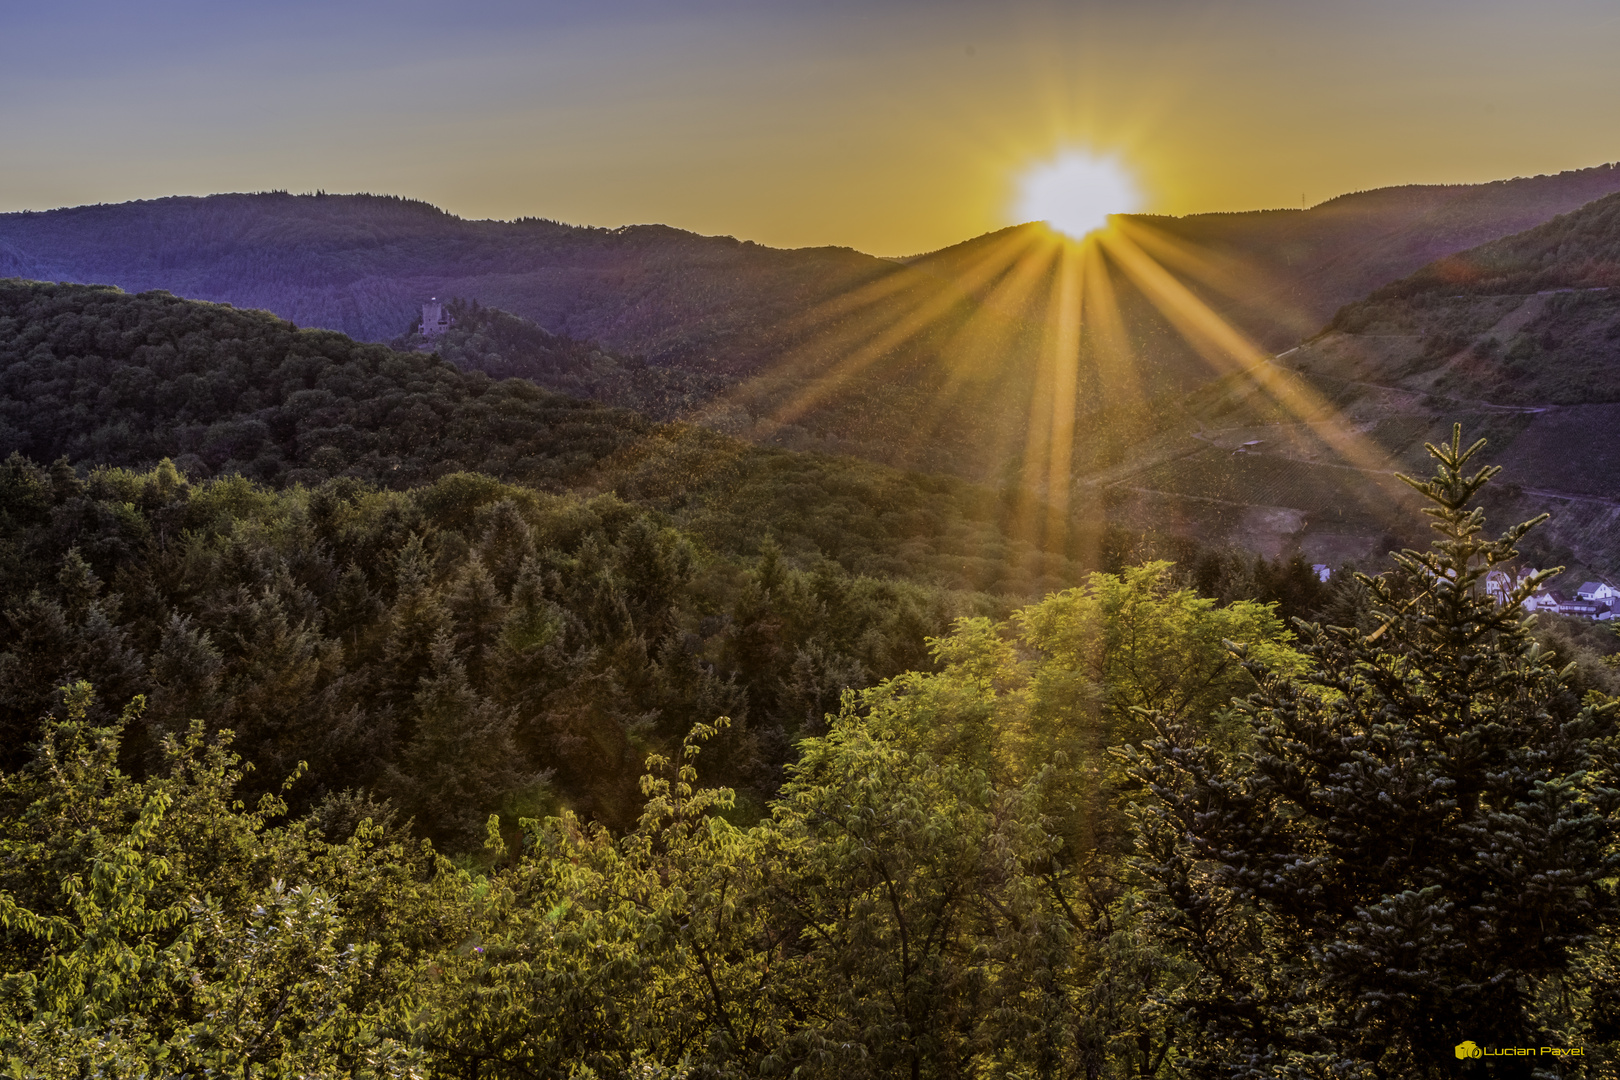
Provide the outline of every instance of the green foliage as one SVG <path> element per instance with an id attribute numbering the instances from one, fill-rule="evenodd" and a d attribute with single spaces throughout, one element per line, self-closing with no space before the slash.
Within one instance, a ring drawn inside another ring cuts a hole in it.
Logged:
<path id="1" fill-rule="evenodd" d="M 1535 521 L 1486 540 L 1475 496 L 1495 470 L 1464 471 L 1481 444 L 1463 449 L 1458 431 L 1449 445 L 1430 449 L 1439 464 L 1434 479 L 1418 484 L 1439 537 L 1428 552 L 1402 552 L 1392 575 L 1362 579 L 1378 623 L 1375 629 L 1302 627 L 1307 670 L 1289 669 L 1250 651 L 1246 661 L 1262 686 L 1243 708 L 1255 750 L 1238 760 L 1216 754 L 1183 721 L 1155 714 L 1160 737 L 1134 760 L 1134 772 L 1155 798 L 1140 812 L 1139 867 L 1150 882 L 1155 931 L 1199 966 L 1188 996 L 1188 1068 L 1193 1075 L 1454 1076 L 1451 1047 L 1467 1038 L 1495 1045 L 1580 1045 L 1589 1038 L 1576 965 L 1616 924 L 1616 817 L 1620 794 L 1612 785 L 1617 706 L 1599 695 L 1583 701 L 1532 638 L 1515 605 L 1499 607 L 1482 592 L 1485 572 L 1516 557 L 1515 545 Z M 1521 600 L 1546 573 L 1520 586 Z"/>
<path id="2" fill-rule="evenodd" d="M 1077 1075 L 1074 1002 L 1080 980 L 1073 929 L 1059 914 L 1039 873 L 1062 843 L 1043 822 L 1045 773 L 1001 784 L 974 762 L 936 758 L 879 723 L 841 723 L 825 738 L 808 745 L 764 832 L 766 909 L 779 927 L 798 930 L 788 975 L 794 1015 L 804 1017 L 760 1063 L 769 1071 L 797 1070 L 807 1076 L 949 1075 L 958 1069 L 992 1075 L 1032 1068 L 1050 1075 Z"/>
<path id="3" fill-rule="evenodd" d="M 769 819 L 744 830 L 724 820 L 732 793 L 697 788 L 693 760 L 714 727 L 695 730 L 672 776 L 649 775 L 646 810 L 637 829 L 620 841 L 569 816 L 531 825 L 532 851 L 491 896 L 479 943 L 442 970 L 439 1019 L 420 1034 L 441 1070 L 460 1075 L 477 1064 L 490 1077 L 556 1075 L 584 1066 L 598 1075 L 624 1075 L 641 1062 L 711 1077 L 793 1073 L 803 1076 L 956 1075 L 962 1068 L 995 1076 L 1033 1066 L 1053 1076 L 1079 1075 L 1072 1029 L 1075 970 L 1069 924 L 1055 917 L 1036 869 L 1059 843 L 1040 823 L 1041 780 L 1002 789 L 973 766 L 933 761 L 896 739 L 851 723 L 813 741 Z"/>
<path id="4" fill-rule="evenodd" d="M 1596 694 L 1581 702 L 1516 617 L 1478 595 L 1484 569 L 1509 560 L 1524 525 L 1488 542 L 1469 503 L 1488 474 L 1462 475 L 1468 455 L 1454 442 L 1427 486 L 1443 537 L 1430 553 L 1405 552 L 1397 575 L 1360 581 L 1371 608 L 1337 631 L 1305 624 L 1299 652 L 1268 605 L 1198 598 L 1162 562 L 1104 576 L 995 620 L 970 616 L 930 643 L 935 672 L 910 671 L 843 695 L 823 734 L 809 734 L 765 814 L 743 814 L 737 791 L 699 782 L 737 769 L 739 723 L 686 719 L 715 698 L 691 698 L 674 761 L 650 754 L 634 825 L 618 833 L 569 809 L 513 827 L 493 813 L 462 867 L 393 837 L 388 811 L 355 792 L 333 792 L 301 820 L 287 817 L 287 800 L 308 778 L 244 804 L 244 767 L 201 722 L 159 744 L 160 764 L 140 779 L 120 770 L 121 742 L 143 722 L 138 706 L 99 726 L 87 686 L 73 686 L 27 761 L 0 781 L 0 1058 L 17 1076 L 122 1075 L 168 1071 L 250 1076 L 1084 1077 L 1448 1075 L 1450 1047 L 1463 1039 L 1599 1046 L 1614 1037 L 1615 705 Z M 377 602 L 419 614 L 378 620 L 371 648 L 417 658 L 423 678 L 372 691 L 411 710 L 416 740 L 389 776 L 399 798 L 465 847 L 477 782 L 504 767 L 507 713 L 474 685 L 479 663 L 529 689 L 533 659 L 598 625 L 651 626 L 706 571 L 675 535 L 612 505 L 520 502 L 500 486 L 465 481 L 412 507 L 370 493 L 382 521 L 426 513 L 483 524 L 483 543 L 401 540 Z M 737 615 L 787 634 L 824 581 L 793 570 L 769 547 L 731 602 Z M 71 565 L 60 605 L 86 610 L 109 595 Z M 334 575 L 347 610 L 366 611 L 372 585 L 356 569 Z M 244 484 L 228 494 L 237 511 L 259 496 Z M 459 755 L 480 763 L 467 775 L 443 771 Z M 634 553 L 635 567 L 614 571 L 611 550 Z M 431 613 L 438 575 L 454 583 Z M 516 568 L 492 538 L 525 552 Z"/>
<path id="5" fill-rule="evenodd" d="M 1514 612 L 1481 596 L 1483 572 L 1513 560 L 1528 524 L 1488 542 L 1475 501 L 1486 479 L 1454 437 L 1424 494 L 1442 538 L 1430 552 L 1404 552 L 1395 574 L 1323 587 L 1306 566 L 1202 551 L 1082 578 L 1083 556 L 1123 562 L 1119 535 L 1075 528 L 1062 550 L 1041 551 L 1008 535 L 1018 502 L 966 484 L 811 455 L 756 450 L 707 430 L 647 423 L 239 312 L 96 290 L 18 286 L 6 294 L 28 317 L 0 324 L 10 379 L 59 378 L 39 415 L 73 425 L 99 407 L 109 420 L 89 443 L 43 449 L 143 462 L 169 439 L 236 447 L 207 481 L 162 458 L 148 471 L 0 461 L 0 1071 L 20 1076 L 1079 1077 L 1441 1075 L 1461 1038 L 1603 1045 L 1616 1039 L 1616 713 L 1598 646 L 1563 635 L 1580 666 L 1557 667 Z M 306 406 L 366 446 L 358 465 L 298 417 Z M 1259 595 L 1338 625 L 1300 624 L 1301 648 Z M 483 430 L 503 408 L 527 457 Z M 209 371 L 225 371 L 233 401 L 197 394 Z M 371 379 L 316 401 L 300 383 Z"/>
<path id="6" fill-rule="evenodd" d="M 120 736 L 137 716 L 138 702 L 113 726 L 90 723 L 91 689 L 83 683 L 68 688 L 66 716 L 50 725 L 30 764 L 0 781 L 5 814 L 0 826 L 0 945 L 7 961 L 0 982 L 0 1068 L 16 1078 L 153 1075 L 408 1077 L 422 1075 L 420 1054 L 384 1032 L 400 1023 L 402 973 L 411 971 L 430 935 L 401 928 L 421 920 L 431 888 L 422 856 L 382 843 L 368 822 L 337 844 L 317 840 L 303 824 L 280 821 L 285 805 L 268 795 L 251 809 L 234 797 L 243 772 L 222 738 L 206 739 L 199 725 L 183 741 L 169 740 L 163 773 L 141 782 L 117 769 Z"/>
<path id="7" fill-rule="evenodd" d="M 104 287 L 0 281 L 0 452 L 17 451 L 44 461 L 63 457 L 98 465 L 145 466 L 173 457 L 191 477 L 234 472 L 265 481 L 310 483 L 338 474 L 403 486 L 467 468 L 553 486 L 578 482 L 593 463 L 648 429 L 643 419 L 556 396 L 523 381 L 494 382 L 480 373 L 464 375 L 433 357 L 367 345 L 328 331 L 302 330 L 261 312 L 182 300 L 163 292 L 132 296 Z"/>
<path id="8" fill-rule="evenodd" d="M 803 559 L 833 558 L 851 573 L 897 575 L 954 587 L 1032 596 L 1077 580 L 1104 530 L 1075 519 L 1063 551 L 1048 552 L 1016 534 L 1015 508 L 992 491 L 957 479 L 923 476 L 847 459 L 763 449 L 684 423 L 658 426 L 641 416 L 558 396 L 521 379 L 492 380 L 480 370 L 464 373 L 436 357 L 363 344 L 332 332 L 301 330 L 265 314 L 152 293 L 130 296 L 109 288 L 17 282 L 0 281 L 0 454 L 14 451 L 73 472 L 73 465 L 148 468 L 172 458 L 167 479 L 138 506 L 100 508 L 103 522 L 142 511 L 183 480 L 239 475 L 275 487 L 345 478 L 394 489 L 425 485 L 468 470 L 546 491 L 609 491 L 672 515 L 715 550 L 752 555 L 767 527 L 788 550 Z M 39 492 L 16 494 L 22 513 Z M 79 493 L 52 488 L 58 504 Z M 0 570 L 16 556 L 0 545 Z"/>
<path id="9" fill-rule="evenodd" d="M 391 840 L 375 806 L 334 794 L 303 820 L 288 820 L 282 793 L 243 805 L 243 766 L 201 723 L 162 744 L 163 765 L 141 780 L 119 770 L 120 741 L 143 723 L 138 709 L 96 728 L 88 687 L 77 685 L 30 760 L 5 778 L 0 890 L 9 979 L 0 998 L 0 1046 L 24 1075 L 113 1075 L 159 1068 L 231 1075 L 574 1075 L 1043 1076 L 1153 1075 L 1166 1063 L 1174 1016 L 1142 998 L 1145 988 L 1183 981 L 1177 963 L 1144 938 L 1133 900 L 1108 880 L 1120 863 L 1092 818 L 1120 811 L 1093 794 L 1107 731 L 1130 722 L 1133 701 L 1208 705 L 1243 675 L 1219 643 L 1229 633 L 1285 659 L 1280 627 L 1264 606 L 1216 607 L 1172 586 L 1162 563 L 1055 596 L 1001 624 L 971 618 L 933 645 L 938 674 L 910 673 L 845 698 L 826 735 L 809 737 L 765 818 L 737 824 L 734 791 L 698 785 L 698 758 L 729 770 L 734 722 L 693 723 L 673 763 L 650 756 L 636 825 L 620 836 L 567 810 L 514 833 L 489 817 L 481 875 Z M 442 768 L 495 723 L 454 654 L 454 620 L 442 620 L 425 645 L 428 674 L 412 698 L 423 748 L 398 759 L 409 810 L 440 798 L 463 812 L 480 797 L 445 781 Z M 630 522 L 617 541 L 638 554 L 642 599 L 691 572 L 673 539 Z M 742 603 L 755 606 L 827 586 L 800 577 L 769 550 Z M 497 651 L 550 642 L 565 614 L 490 619 Z M 396 594 L 426 587 L 431 548 L 414 539 L 395 558 Z M 461 574 L 463 606 L 483 591 L 476 566 Z M 431 819 L 451 837 L 470 826 L 442 810 Z M 1142 646 L 1116 664 L 1109 661 L 1126 638 Z M 542 538 L 547 519 L 515 518 Z M 497 753 L 472 776 L 498 771 Z"/>

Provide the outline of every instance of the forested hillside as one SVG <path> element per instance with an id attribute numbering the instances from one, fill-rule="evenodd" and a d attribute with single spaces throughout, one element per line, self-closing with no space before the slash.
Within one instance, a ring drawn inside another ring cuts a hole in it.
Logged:
<path id="1" fill-rule="evenodd" d="M 857 462 L 771 451 L 550 394 L 527 382 L 462 373 L 434 357 L 357 343 L 334 332 L 299 330 L 273 317 L 151 293 L 0 282 L 0 409 L 6 440 L 0 515 L 0 720 L 14 761 L 67 680 L 90 678 L 115 708 L 143 693 L 150 705 L 126 739 L 127 768 L 149 767 L 164 732 L 203 712 L 238 730 L 242 747 L 275 775 L 303 759 L 313 766 L 299 806 L 359 791 L 383 800 L 453 849 L 475 840 L 485 811 L 567 803 L 600 820 L 633 818 L 641 756 L 721 711 L 735 717 L 728 771 L 756 807 L 777 786 L 793 740 L 836 706 L 839 693 L 925 663 L 924 640 L 957 618 L 1076 580 L 1088 563 L 1122 557 L 1130 538 L 1077 528 L 1069 549 L 1047 552 L 1005 531 L 1020 507 L 956 480 L 912 477 Z"/>
<path id="2" fill-rule="evenodd" d="M 732 357 L 756 335 L 819 301 L 896 270 L 892 264 L 846 249 L 775 250 L 725 237 L 705 237 L 655 224 L 604 230 L 530 218 L 511 222 L 465 220 L 425 203 L 391 196 L 270 193 L 167 199 L 0 216 L 1 274 L 116 285 L 133 292 L 161 288 L 189 297 L 269 310 L 296 323 L 342 331 L 360 340 L 382 341 L 402 333 L 428 296 L 464 295 L 520 313 L 554 332 L 648 357 Z"/>
<path id="3" fill-rule="evenodd" d="M 1620 190 L 1620 169 L 1613 164 L 1559 174 L 1474 185 L 1410 185 L 1341 195 L 1302 212 L 1270 211 L 1150 219 L 1155 226 L 1199 252 L 1226 257 L 1254 272 L 1229 301 L 1231 317 L 1276 351 L 1316 332 L 1339 306 L 1355 301 L 1430 262 L 1532 228 Z"/>
<path id="4" fill-rule="evenodd" d="M 306 759 L 313 769 L 301 801 L 335 798 L 346 788 L 377 793 L 451 847 L 472 842 L 486 811 L 558 798 L 598 819 L 623 823 L 632 816 L 641 757 L 713 713 L 733 716 L 725 774 L 758 805 L 777 787 L 794 739 L 817 726 L 841 693 L 925 664 L 924 641 L 966 614 L 996 612 L 1147 550 L 1138 537 L 1077 518 L 1055 546 L 1032 543 L 1019 521 L 1049 522 L 1043 505 L 948 478 L 911 476 L 856 461 L 771 450 L 589 404 L 326 331 L 298 330 L 267 314 L 110 288 L 0 282 L 0 417 L 6 425 L 0 513 L 0 719 L 14 760 L 71 678 L 89 678 L 115 706 L 144 693 L 149 708 L 126 735 L 127 767 L 146 768 L 164 732 L 203 712 L 238 731 L 242 748 L 274 774 Z M 1223 595 L 1256 593 L 1308 608 L 1319 590 L 1306 568 L 1189 551 L 1186 572 Z M 454 768 L 418 791 L 419 768 L 436 761 Z"/>
<path id="5" fill-rule="evenodd" d="M 268 194 L 173 199 L 0 215 L 0 274 L 119 285 L 131 291 L 164 288 L 181 295 L 269 309 L 298 323 L 340 330 L 363 340 L 383 340 L 401 333 L 426 295 L 462 295 L 512 311 L 552 331 L 656 360 L 744 357 L 795 316 L 896 270 L 893 264 L 840 249 L 777 250 L 658 226 L 594 229 L 543 221 L 466 221 L 422 202 L 387 197 Z M 1620 175 L 1607 165 L 1591 169 L 1480 185 L 1409 186 L 1345 195 L 1309 209 L 1138 219 L 1197 247 L 1250 259 L 1252 271 L 1286 277 L 1287 291 L 1255 305 L 1272 308 L 1278 326 L 1303 318 L 1284 338 L 1313 330 L 1332 310 L 1435 258 L 1519 231 L 1620 189 Z M 937 270 L 964 261 L 967 245 L 911 260 L 919 268 Z"/>
<path id="6" fill-rule="evenodd" d="M 427 340 L 418 333 L 419 321 L 389 344 L 399 350 L 432 351 L 462 370 L 478 370 L 497 378 L 522 378 L 564 395 L 632 410 L 662 422 L 705 413 L 703 406 L 730 384 L 723 374 L 648 364 L 640 357 L 618 355 L 596 345 L 551 333 L 533 322 L 478 302 L 453 298 L 445 307 L 452 321 L 449 328 Z"/>
<path id="7" fill-rule="evenodd" d="M 1537 414 L 1559 406 L 1600 406 L 1620 401 L 1620 222 L 1620 197 L 1611 196 L 1528 231 L 1445 258 L 1342 309 L 1325 332 L 1290 360 L 1327 378 L 1351 379 L 1430 394 L 1439 399 L 1483 401 Z"/>
<path id="8" fill-rule="evenodd" d="M 1441 294 L 1510 295 L 1557 289 L 1610 288 L 1620 285 L 1620 198 L 1609 196 L 1535 227 L 1438 260 L 1414 274 L 1376 290 L 1371 301 Z"/>
<path id="9" fill-rule="evenodd" d="M 895 580 L 850 575 L 832 561 L 795 571 L 770 546 L 758 560 L 716 559 L 694 537 L 615 497 L 549 496 L 465 472 L 399 493 L 344 479 L 278 492 L 237 477 L 191 485 L 167 462 L 151 473 L 99 470 L 83 482 L 65 464 L 44 471 L 15 456 L 0 467 L 0 605 L 6 630 L 0 653 L 0 746 L 15 765 L 68 680 L 89 679 L 113 714 L 138 693 L 148 705 L 125 733 L 124 766 L 139 775 L 156 764 L 161 740 L 196 716 L 237 732 L 237 743 L 272 788 L 302 760 L 311 766 L 294 804 L 340 812 L 347 798 L 390 801 L 399 817 L 452 851 L 478 845 L 489 812 L 532 813 L 565 803 L 596 820 L 622 825 L 634 819 L 642 755 L 678 742 L 692 724 L 726 714 L 735 722 L 716 750 L 716 767 L 758 806 L 775 790 L 795 739 L 816 730 L 841 693 L 925 664 L 924 637 L 945 632 L 956 617 L 1005 610 L 1006 601 Z"/>
<path id="10" fill-rule="evenodd" d="M 1348 463 L 1305 420 L 1349 426 L 1390 457 L 1462 401 L 1431 387 L 1402 429 L 1380 412 L 1399 390 L 1332 373 L 1334 339 L 1410 342 L 1395 325 L 1470 334 L 1452 368 L 1481 386 L 1482 334 L 1532 328 L 1537 349 L 1596 348 L 1609 293 L 1375 297 L 1287 362 L 1323 412 L 1302 416 L 1248 372 L 1207 385 L 1176 407 L 1200 426 L 1191 454 L 1165 435 L 1059 512 L 1015 482 L 995 488 L 823 454 L 795 453 L 562 395 L 530 381 L 636 403 L 698 399 L 708 385 L 468 302 L 439 354 L 374 345 L 225 305 L 14 278 L 0 285 L 0 632 L 0 1072 L 42 1078 L 184 1075 L 386 1078 L 1074 1078 L 1452 1077 L 1472 1039 L 1560 1050 L 1544 1060 L 1463 1062 L 1483 1076 L 1598 1076 L 1620 1059 L 1619 641 L 1605 627 L 1519 618 L 1536 574 L 1503 606 L 1483 594 L 1483 574 L 1556 555 L 1578 513 L 1488 539 L 1481 519 L 1544 497 L 1523 483 L 1494 485 L 1458 432 L 1427 450 L 1436 474 L 1400 499 L 1394 477 Z M 1251 511 L 1274 527 L 1282 508 L 1359 539 L 1362 574 L 1319 575 L 1286 543 L 1270 559 L 1175 537 L 1243 539 Z M 1518 457 L 1529 408 L 1472 405 Z M 1580 214 L 1530 251 L 1585 252 Z M 1549 363 L 1522 384 L 1552 394 L 1569 376 Z M 1241 522 L 1208 531 L 1197 504 Z"/>
<path id="11" fill-rule="evenodd" d="M 673 515 L 715 549 L 753 555 L 767 533 L 798 559 L 832 558 L 853 572 L 899 573 L 956 587 L 1030 595 L 1075 579 L 1075 559 L 1085 565 L 1118 540 L 1094 523 L 1077 518 L 1051 553 L 1012 527 L 1022 517 L 1044 521 L 1046 509 L 1012 492 L 993 491 L 947 477 L 909 475 L 858 461 L 761 449 L 699 428 L 654 425 L 639 415 L 566 398 L 519 379 L 495 381 L 478 371 L 465 373 L 433 356 L 359 343 L 333 332 L 300 330 L 267 314 L 187 301 L 160 292 L 131 296 L 113 289 L 0 281 L 0 452 L 87 465 L 150 466 L 168 456 L 191 479 L 229 473 L 276 485 L 348 477 L 398 490 L 458 471 L 475 471 L 549 491 L 611 492 Z"/>
<path id="12" fill-rule="evenodd" d="M 242 749 L 276 775 L 305 759 L 313 769 L 297 805 L 338 797 L 347 788 L 376 794 L 451 848 L 475 841 L 484 812 L 560 800 L 597 819 L 623 824 L 632 817 L 641 758 L 712 715 L 731 715 L 723 774 L 757 806 L 776 789 L 796 738 L 815 729 L 842 693 L 927 664 L 924 642 L 964 615 L 994 613 L 1154 550 L 1144 538 L 1077 516 L 1054 537 L 1048 508 L 1024 496 L 842 459 L 772 450 L 551 394 L 525 381 L 462 372 L 435 356 L 362 344 L 330 331 L 299 330 L 264 313 L 115 289 L 0 281 L 0 416 L 6 441 L 0 500 L 0 724 L 14 761 L 70 679 L 89 678 L 115 708 L 141 693 L 149 707 L 125 735 L 126 767 L 140 773 L 167 732 L 201 712 L 237 731 Z M 1325 591 L 1306 567 L 1183 547 L 1183 577 L 1222 597 L 1259 596 L 1313 611 Z"/>

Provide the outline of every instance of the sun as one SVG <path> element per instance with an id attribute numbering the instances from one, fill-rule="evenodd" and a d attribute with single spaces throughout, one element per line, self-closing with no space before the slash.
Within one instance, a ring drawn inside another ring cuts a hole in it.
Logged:
<path id="1" fill-rule="evenodd" d="M 1029 168 L 1019 180 L 1015 216 L 1021 222 L 1040 220 L 1067 236 L 1078 239 L 1106 225 L 1109 214 L 1136 212 L 1141 207 L 1142 198 L 1130 173 L 1118 158 L 1095 155 L 1081 150 L 1069 150 Z"/>

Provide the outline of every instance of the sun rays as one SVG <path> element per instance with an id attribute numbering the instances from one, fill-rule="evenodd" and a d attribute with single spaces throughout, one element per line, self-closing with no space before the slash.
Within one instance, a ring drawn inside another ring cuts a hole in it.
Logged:
<path id="1" fill-rule="evenodd" d="M 954 436 L 959 452 L 981 455 L 981 461 L 956 468 L 1015 488 L 1017 534 L 1047 551 L 1064 552 L 1080 502 L 1078 480 L 1094 470 L 1109 427 L 1121 415 L 1152 416 L 1191 387 L 1171 382 L 1154 352 L 1165 344 L 1142 340 L 1143 312 L 1162 323 L 1200 367 L 1184 383 L 1235 378 L 1274 415 L 1298 424 L 1348 467 L 1380 474 L 1393 470 L 1385 451 L 1342 419 L 1329 401 L 1303 379 L 1283 369 L 1199 294 L 1241 298 L 1266 292 L 1254 275 L 1232 256 L 1201 249 L 1140 219 L 1117 217 L 1077 239 L 1037 222 L 893 267 L 858 287 L 809 308 L 786 329 L 791 346 L 719 407 L 746 409 L 755 438 L 770 438 L 810 419 L 837 424 L 846 444 L 883 446 L 894 463 L 934 466 L 927 456 Z"/>

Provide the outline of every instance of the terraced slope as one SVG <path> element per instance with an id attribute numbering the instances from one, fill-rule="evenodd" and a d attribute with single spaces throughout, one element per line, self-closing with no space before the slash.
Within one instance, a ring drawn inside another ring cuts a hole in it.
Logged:
<path id="1" fill-rule="evenodd" d="M 1297 381 L 1322 407 L 1303 417 L 1284 411 L 1249 378 L 1233 378 L 1186 398 L 1181 424 L 1141 450 L 1133 470 L 1088 477 L 1145 520 L 1155 512 L 1189 531 L 1276 550 L 1298 549 L 1315 558 L 1366 556 L 1388 541 L 1377 513 L 1362 515 L 1350 507 L 1373 507 L 1386 491 L 1389 506 L 1403 497 L 1386 473 L 1352 470 L 1314 434 L 1308 421 L 1339 424 L 1381 457 L 1388 471 L 1425 472 L 1424 442 L 1445 438 L 1453 421 L 1490 440 L 1491 457 L 1507 469 L 1494 508 L 1500 518 L 1550 512 L 1554 520 L 1533 539 L 1526 555 L 1538 563 L 1567 563 L 1583 574 L 1620 573 L 1620 289 L 1606 282 L 1620 282 L 1620 197 L 1610 197 L 1533 229 L 1442 260 L 1343 309 L 1324 332 L 1279 356 L 1270 369 Z M 1140 505 L 1144 500 L 1175 503 L 1177 512 Z M 1235 458 L 1234 448 L 1259 440 Z"/>

